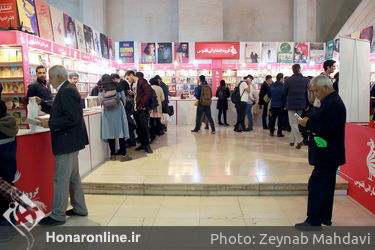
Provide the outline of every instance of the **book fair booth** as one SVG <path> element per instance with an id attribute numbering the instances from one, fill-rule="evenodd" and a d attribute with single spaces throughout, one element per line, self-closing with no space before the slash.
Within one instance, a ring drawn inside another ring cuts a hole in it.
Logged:
<path id="1" fill-rule="evenodd" d="M 32 132 L 24 121 L 27 116 L 26 96 L 28 85 L 36 79 L 35 68 L 41 64 L 48 68 L 57 64 L 64 65 L 69 72 L 78 72 L 79 78 L 78 89 L 81 95 L 84 108 L 84 116 L 90 143 L 79 155 L 81 175 L 86 175 L 105 161 L 108 156 L 106 143 L 100 139 L 100 128 L 101 108 L 97 97 L 90 97 L 90 93 L 102 75 L 118 72 L 122 77 L 126 70 L 134 70 L 143 72 L 147 80 L 156 75 L 160 76 L 169 89 L 169 105 L 173 106 L 175 113 L 170 118 L 169 125 L 194 125 L 196 112 L 194 90 L 198 85 L 199 75 L 205 75 L 214 95 L 221 80 L 225 80 L 229 88 L 233 90 L 237 83 L 250 73 L 259 90 L 267 75 L 275 76 L 280 72 L 287 76 L 291 76 L 293 63 L 300 63 L 303 76 L 318 76 L 323 70 L 322 63 L 327 59 L 335 59 L 340 70 L 340 94 L 343 98 L 349 112 L 346 138 L 347 164 L 340 169 L 340 175 L 349 182 L 349 195 L 375 214 L 375 197 L 374 128 L 367 127 L 370 112 L 369 91 L 375 81 L 375 57 L 371 54 L 375 52 L 372 26 L 360 32 L 325 43 L 311 42 L 302 43 L 284 42 L 152 42 L 120 41 L 113 43 L 111 38 L 95 30 L 40 0 L 30 1 L 24 6 L 22 0 L 6 0 L 0 8 L 0 82 L 4 88 L 0 98 L 6 102 L 9 114 L 15 117 L 21 129 L 17 137 L 18 144 L 17 153 L 18 172 L 15 184 L 31 198 L 38 198 L 47 204 L 51 204 L 54 157 L 52 153 L 49 129 L 37 129 Z M 236 114 L 233 104 L 229 101 L 228 123 L 235 124 Z M 217 117 L 216 103 L 217 98 L 213 96 L 212 111 L 213 117 Z M 362 114 L 356 117 L 354 113 L 360 109 Z M 343 81 L 343 75 L 347 76 L 348 82 Z M 368 69 L 362 72 L 360 67 Z"/>

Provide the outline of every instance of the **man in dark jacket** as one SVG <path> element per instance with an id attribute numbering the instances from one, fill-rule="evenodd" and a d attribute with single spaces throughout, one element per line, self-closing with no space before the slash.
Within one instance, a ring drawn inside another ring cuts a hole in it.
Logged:
<path id="1" fill-rule="evenodd" d="M 293 64 L 292 69 L 294 74 L 285 82 L 283 92 L 286 99 L 286 106 L 288 113 L 289 121 L 291 128 L 290 146 L 294 146 L 296 143 L 296 148 L 299 149 L 303 146 L 303 139 L 299 131 L 298 125 L 298 121 L 294 114 L 297 113 L 300 117 L 304 109 L 305 110 L 308 106 L 308 92 L 307 87 L 309 82 L 308 78 L 303 76 L 300 71 L 300 64 Z"/>
<path id="2" fill-rule="evenodd" d="M 339 166 L 345 164 L 345 135 L 346 109 L 344 104 L 337 92 L 333 90 L 332 82 L 328 77 L 320 75 L 316 77 L 312 80 L 314 93 L 321 102 L 321 107 L 314 117 L 310 119 L 306 117 L 298 123 L 302 126 L 305 127 L 314 134 L 309 142 L 309 161 L 310 165 L 314 165 L 314 169 L 309 180 L 308 187 L 308 203 L 307 218 L 304 222 L 295 225 L 298 229 L 305 230 L 309 230 L 320 229 L 322 223 L 325 225 L 331 225 L 332 212 L 335 186 L 336 182 L 336 172 Z"/>
<path id="3" fill-rule="evenodd" d="M 1 83 L 0 84 L 0 98 L 1 100 L 1 96 L 3 89 L 3 87 Z"/>
<path id="4" fill-rule="evenodd" d="M 270 112 L 271 112 L 269 127 L 271 136 L 274 136 L 274 130 L 276 118 L 278 118 L 278 131 L 277 136 L 280 137 L 285 137 L 282 133 L 282 125 L 283 119 L 282 121 L 284 106 L 285 108 L 285 99 L 283 93 L 283 85 L 284 77 L 282 73 L 279 73 L 276 78 L 276 82 L 271 84 L 270 88 L 269 86 L 268 96 L 271 100 L 271 108 Z"/>
<path id="5" fill-rule="evenodd" d="M 50 85 L 46 80 L 46 68 L 42 65 L 40 65 L 36 67 L 36 72 L 37 80 L 32 83 L 28 86 L 28 89 L 26 99 L 27 104 L 29 100 L 29 97 L 33 97 L 36 96 L 43 100 L 44 101 L 49 102 L 47 101 L 52 101 L 53 97 L 51 91 Z"/>
<path id="6" fill-rule="evenodd" d="M 65 68 L 59 64 L 49 69 L 49 78 L 52 85 L 57 91 L 56 97 L 51 105 L 37 98 L 37 102 L 41 104 L 44 109 L 50 112 L 50 117 L 49 121 L 40 119 L 40 125 L 46 128 L 50 128 L 51 133 L 52 151 L 55 156 L 54 194 L 51 208 L 52 214 L 40 221 L 41 225 L 51 226 L 64 224 L 66 220 L 66 215 L 71 216 L 77 215 L 84 216 L 88 214 L 87 210 L 79 172 L 78 155 L 80 150 L 85 148 L 89 143 L 86 128 L 83 117 L 83 112 L 81 106 L 81 98 L 77 88 L 68 81 L 68 74 Z M 69 194 L 70 192 L 70 199 L 73 209 L 66 211 Z"/>
<path id="7" fill-rule="evenodd" d="M 264 99 L 264 96 L 268 93 L 269 89 L 269 87 L 272 83 L 272 76 L 268 75 L 267 74 L 265 82 L 262 85 L 260 89 L 259 96 L 259 105 L 263 105 L 262 119 L 263 129 L 268 129 L 267 121 L 268 105 L 268 101 L 267 103 Z"/>
<path id="8" fill-rule="evenodd" d="M 164 94 L 165 99 L 164 100 L 162 103 L 162 110 L 163 114 L 168 114 L 169 98 L 169 93 L 168 86 L 163 82 L 161 77 L 158 75 L 155 76 L 155 77 L 158 81 L 159 85 L 162 89 Z M 165 123 L 164 125 L 163 123 L 164 130 L 167 130 L 167 123 Z M 167 120 L 166 118 L 165 120 Z"/>

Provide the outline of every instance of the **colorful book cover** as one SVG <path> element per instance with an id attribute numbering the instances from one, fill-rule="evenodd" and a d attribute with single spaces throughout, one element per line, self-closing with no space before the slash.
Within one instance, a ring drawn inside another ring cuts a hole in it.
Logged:
<path id="1" fill-rule="evenodd" d="M 109 59 L 108 44 L 108 40 L 107 36 L 101 33 L 100 34 L 100 40 L 101 50 L 101 54 L 103 58 Z"/>
<path id="2" fill-rule="evenodd" d="M 247 63 L 258 63 L 260 62 L 261 48 L 261 43 L 259 42 L 247 42 L 245 45 L 245 59 Z"/>
<path id="3" fill-rule="evenodd" d="M 308 60 L 309 56 L 309 45 L 306 43 L 295 43 L 294 48 L 294 62 L 297 63 L 306 63 L 310 60 Z"/>
<path id="4" fill-rule="evenodd" d="M 360 37 L 360 31 L 358 31 L 351 34 L 352 39 L 353 38 L 355 38 L 359 39 Z"/>
<path id="5" fill-rule="evenodd" d="M 19 20 L 22 25 L 22 30 L 23 30 L 36 35 L 39 36 L 39 33 L 37 19 L 34 0 L 17 0 L 17 4 L 19 16 Z"/>
<path id="6" fill-rule="evenodd" d="M 326 60 L 331 60 L 333 58 L 333 54 L 335 42 L 333 39 L 331 42 L 330 40 L 327 44 L 326 56 Z"/>
<path id="7" fill-rule="evenodd" d="M 172 63 L 172 43 L 159 43 L 157 44 L 158 50 L 158 63 L 161 64 L 168 64 Z"/>
<path id="8" fill-rule="evenodd" d="M 277 43 L 275 42 L 263 42 L 262 45 L 262 62 L 276 63 L 277 61 Z"/>
<path id="9" fill-rule="evenodd" d="M 91 54 L 95 49 L 94 50 L 94 45 L 93 41 L 94 41 L 93 37 L 93 33 L 92 29 L 88 26 L 84 24 L 83 26 L 84 36 L 85 40 L 86 52 Z"/>
<path id="10" fill-rule="evenodd" d="M 0 27 L 6 29 L 12 28 L 16 29 L 18 26 L 17 4 L 16 0 L 2 0 L 0 4 Z"/>
<path id="11" fill-rule="evenodd" d="M 312 62 L 316 64 L 320 64 L 324 63 L 325 59 L 325 44 L 323 43 L 310 43 L 310 62 Z"/>
<path id="12" fill-rule="evenodd" d="M 119 60 L 124 63 L 134 63 L 134 42 L 132 41 L 120 41 L 119 44 Z"/>
<path id="13" fill-rule="evenodd" d="M 174 44 L 175 62 L 180 63 L 189 63 L 189 43 L 185 42 L 177 42 L 175 43 Z"/>
<path id="14" fill-rule="evenodd" d="M 155 47 L 156 49 L 155 43 L 141 43 L 141 64 L 147 64 L 156 63 L 156 52 Z"/>
<path id="15" fill-rule="evenodd" d="M 373 25 L 373 36 L 371 42 L 371 53 L 375 53 L 375 36 L 374 38 L 375 35 L 375 31 L 374 33 L 375 28 Z"/>
<path id="16" fill-rule="evenodd" d="M 335 41 L 334 39 L 334 49 L 333 56 L 333 60 L 337 60 L 335 61 L 339 60 L 340 44 L 340 39 L 336 39 Z"/>
<path id="17" fill-rule="evenodd" d="M 93 37 L 94 49 L 96 53 L 93 54 L 97 55 L 95 56 L 102 57 L 101 49 L 100 38 L 100 33 L 98 31 L 94 30 L 93 31 Z"/>
<path id="18" fill-rule="evenodd" d="M 68 47 L 75 48 L 73 49 L 78 49 L 77 41 L 76 32 L 75 22 L 74 22 L 73 18 L 68 15 L 64 13 L 63 15 L 64 19 L 65 38 L 65 45 Z"/>
<path id="19" fill-rule="evenodd" d="M 371 45 L 373 34 L 373 26 L 369 26 L 371 27 L 368 27 L 362 30 L 360 35 L 360 39 L 365 39 L 369 41 Z"/>
<path id="20" fill-rule="evenodd" d="M 113 60 L 113 43 L 112 38 L 108 36 L 108 49 L 109 59 L 112 60 Z"/>
<path id="21" fill-rule="evenodd" d="M 48 40 L 53 41 L 53 35 L 51 18 L 50 13 L 50 9 L 48 4 L 41 0 L 35 0 L 35 5 L 37 16 L 40 37 Z"/>
<path id="22" fill-rule="evenodd" d="M 63 12 L 57 9 L 52 6 L 50 6 L 50 13 L 52 25 L 54 40 L 57 43 L 63 45 L 65 45 L 64 23 Z"/>
<path id="23" fill-rule="evenodd" d="M 85 38 L 84 33 L 83 24 L 77 20 L 75 20 L 76 31 L 77 41 L 78 49 L 84 52 L 86 52 Z"/>
<path id="24" fill-rule="evenodd" d="M 276 60 L 280 63 L 293 63 L 293 43 L 289 42 L 280 42 L 278 48 L 278 60 Z"/>

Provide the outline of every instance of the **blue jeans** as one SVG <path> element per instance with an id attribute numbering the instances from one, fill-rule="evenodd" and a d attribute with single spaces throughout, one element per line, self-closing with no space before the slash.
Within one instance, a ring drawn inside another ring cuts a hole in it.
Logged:
<path id="1" fill-rule="evenodd" d="M 215 131 L 215 127 L 214 122 L 211 115 L 211 107 L 209 106 L 203 106 L 199 104 L 197 108 L 196 123 L 195 130 L 199 131 L 201 124 L 201 120 L 203 113 L 205 113 L 209 121 L 211 126 L 211 130 L 214 131 Z"/>
<path id="2" fill-rule="evenodd" d="M 253 104 L 252 103 L 250 104 L 248 103 L 246 107 L 246 113 L 248 120 L 248 127 L 249 129 L 253 129 L 253 121 L 252 108 Z"/>

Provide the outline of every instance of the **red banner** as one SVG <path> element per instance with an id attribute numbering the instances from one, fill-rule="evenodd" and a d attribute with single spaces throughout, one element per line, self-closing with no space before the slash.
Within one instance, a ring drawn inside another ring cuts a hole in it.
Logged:
<path id="1" fill-rule="evenodd" d="M 346 154 L 346 164 L 340 167 L 340 175 L 349 182 L 349 187 L 348 194 L 373 213 L 375 213 L 375 136 L 375 129 L 361 126 L 349 123 L 346 124 L 346 136 L 345 140 Z"/>
<path id="2" fill-rule="evenodd" d="M 238 42 L 196 42 L 195 45 L 195 58 L 198 59 L 239 59 L 240 57 L 240 43 Z"/>
<path id="3" fill-rule="evenodd" d="M 92 61 L 92 55 L 89 54 L 84 52 L 81 52 L 81 60 L 87 61 L 90 62 Z"/>
<path id="4" fill-rule="evenodd" d="M 53 53 L 58 54 L 64 56 L 69 56 L 70 54 L 69 48 L 58 44 L 56 43 L 54 43 L 53 49 Z"/>
<path id="5" fill-rule="evenodd" d="M 17 28 L 18 23 L 17 6 L 16 0 L 2 0 L 0 6 L 0 27 L 6 29 L 13 28 Z"/>
<path id="6" fill-rule="evenodd" d="M 35 36 L 31 35 L 29 35 L 28 38 L 28 45 L 29 47 L 48 52 L 52 52 L 52 42 L 50 41 L 45 40 Z"/>
<path id="7" fill-rule="evenodd" d="M 81 59 L 81 52 L 79 50 L 71 48 L 70 51 L 70 57 L 76 59 Z"/>

